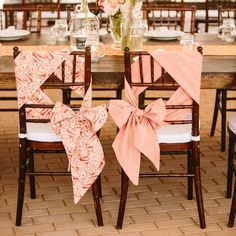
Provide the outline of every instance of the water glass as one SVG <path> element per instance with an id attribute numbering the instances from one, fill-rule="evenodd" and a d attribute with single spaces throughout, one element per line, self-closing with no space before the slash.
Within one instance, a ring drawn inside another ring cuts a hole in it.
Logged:
<path id="1" fill-rule="evenodd" d="M 180 43 L 182 51 L 183 50 L 191 51 L 194 50 L 194 49 L 196 45 L 194 35 L 193 35 L 189 33 L 185 33 L 182 37 L 181 35 Z"/>
<path id="2" fill-rule="evenodd" d="M 55 24 L 51 29 L 52 36 L 56 38 L 58 42 L 59 41 L 65 41 L 67 37 L 68 33 L 68 26 L 66 20 L 62 19 L 56 19 Z"/>
<path id="3" fill-rule="evenodd" d="M 87 39 L 85 47 L 86 46 L 89 46 L 91 51 L 91 61 L 93 62 L 97 62 L 102 57 L 104 57 L 105 53 L 105 48 L 104 44 L 99 42 L 98 40 L 94 41 L 88 41 Z"/>
<path id="4" fill-rule="evenodd" d="M 135 25 L 131 26 L 131 44 L 132 50 L 141 51 L 143 43 L 144 27 L 141 25 Z"/>
<path id="5" fill-rule="evenodd" d="M 227 18 L 229 19 L 223 19 L 223 24 L 219 27 L 218 36 L 219 37 L 224 41 L 227 42 L 233 42 L 235 39 L 236 35 L 235 24 L 235 20 L 231 18 Z"/>

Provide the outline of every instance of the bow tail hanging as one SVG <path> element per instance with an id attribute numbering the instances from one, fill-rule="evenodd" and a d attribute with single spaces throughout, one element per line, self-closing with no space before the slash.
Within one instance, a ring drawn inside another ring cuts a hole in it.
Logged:
<path id="1" fill-rule="evenodd" d="M 104 155 L 102 147 L 98 138 L 92 126 L 90 121 L 86 119 L 83 113 L 87 111 L 82 110 L 76 113 L 70 108 L 62 103 L 58 102 L 54 107 L 51 114 L 51 123 L 55 131 L 61 138 L 67 154 L 71 168 L 73 188 L 74 194 L 74 202 L 77 203 L 97 178 L 101 172 L 105 164 Z"/>
<path id="2" fill-rule="evenodd" d="M 134 146 L 134 135 L 135 129 L 134 122 L 132 122 L 132 118 L 134 119 L 134 117 L 129 119 L 127 124 L 121 128 L 116 137 L 112 145 L 119 163 L 133 184 L 138 185 L 139 180 L 139 176 L 140 164 L 141 154 L 139 150 Z"/>
<path id="3" fill-rule="evenodd" d="M 159 172 L 160 162 L 160 149 L 159 144 L 157 138 L 157 130 L 152 128 L 147 120 L 143 120 L 142 122 L 142 126 L 138 125 L 137 126 L 135 131 L 134 142 L 135 147 L 151 161 Z"/>

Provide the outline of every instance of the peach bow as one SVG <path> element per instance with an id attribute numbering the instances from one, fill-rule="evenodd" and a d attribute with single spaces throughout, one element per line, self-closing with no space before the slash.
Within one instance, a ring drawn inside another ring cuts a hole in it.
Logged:
<path id="1" fill-rule="evenodd" d="M 143 110 L 139 109 L 136 99 L 127 81 L 125 81 L 125 87 L 126 97 L 127 101 L 119 100 L 111 100 L 109 104 L 109 112 L 120 130 L 115 139 L 112 146 L 116 154 L 118 160 L 120 164 L 128 176 L 131 181 L 136 185 L 138 184 L 141 155 L 142 153 L 149 158 L 157 169 L 159 169 L 160 157 L 160 151 L 159 144 L 157 138 L 156 132 L 157 128 L 160 128 L 163 123 L 164 118 L 166 114 L 166 110 L 165 105 L 162 99 L 159 99 L 154 102 L 150 104 Z"/>

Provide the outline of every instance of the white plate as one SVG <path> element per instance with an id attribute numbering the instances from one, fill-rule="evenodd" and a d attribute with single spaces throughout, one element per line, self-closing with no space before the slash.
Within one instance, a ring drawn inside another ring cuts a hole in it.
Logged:
<path id="1" fill-rule="evenodd" d="M 151 38 L 159 40 L 173 40 L 178 39 L 185 34 L 184 32 L 175 30 L 149 30 L 151 31 L 147 31 L 144 33 L 144 37 Z"/>
<path id="2" fill-rule="evenodd" d="M 30 36 L 30 31 L 24 30 L 20 30 L 12 29 L 14 30 L 10 29 L 12 30 L 5 29 L 7 30 L 0 30 L 0 40 L 3 41 L 10 41 L 19 40 L 19 39 L 27 37 L 29 34 Z"/>

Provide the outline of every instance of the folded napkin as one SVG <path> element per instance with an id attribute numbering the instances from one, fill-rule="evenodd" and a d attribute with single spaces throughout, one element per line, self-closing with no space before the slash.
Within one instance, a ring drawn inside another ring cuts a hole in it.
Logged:
<path id="1" fill-rule="evenodd" d="M 134 87 L 131 89 L 126 81 L 125 86 L 125 101 L 121 100 L 111 100 L 109 104 L 109 112 L 120 130 L 115 139 L 112 145 L 120 164 L 131 181 L 137 186 L 139 178 L 140 161 L 141 153 L 145 155 L 151 160 L 155 167 L 159 170 L 160 160 L 160 151 L 156 133 L 158 128 L 165 124 L 165 121 L 176 119 L 183 119 L 189 112 L 189 110 L 166 110 L 164 102 L 159 99 L 147 106 L 144 112 L 138 108 L 137 96 L 147 88 L 141 87 Z M 200 53 L 196 52 L 168 51 L 154 51 L 149 53 L 155 59 L 154 64 L 154 81 L 158 80 L 161 76 L 163 67 L 181 87 L 179 87 L 166 104 L 170 105 L 191 104 L 193 98 L 198 104 L 200 99 L 200 85 L 201 77 L 202 57 Z M 151 82 L 150 61 L 150 56 L 143 56 L 143 73 L 145 82 Z M 135 61 L 132 65 L 132 79 L 136 82 L 140 82 L 139 65 L 139 61 Z"/>

